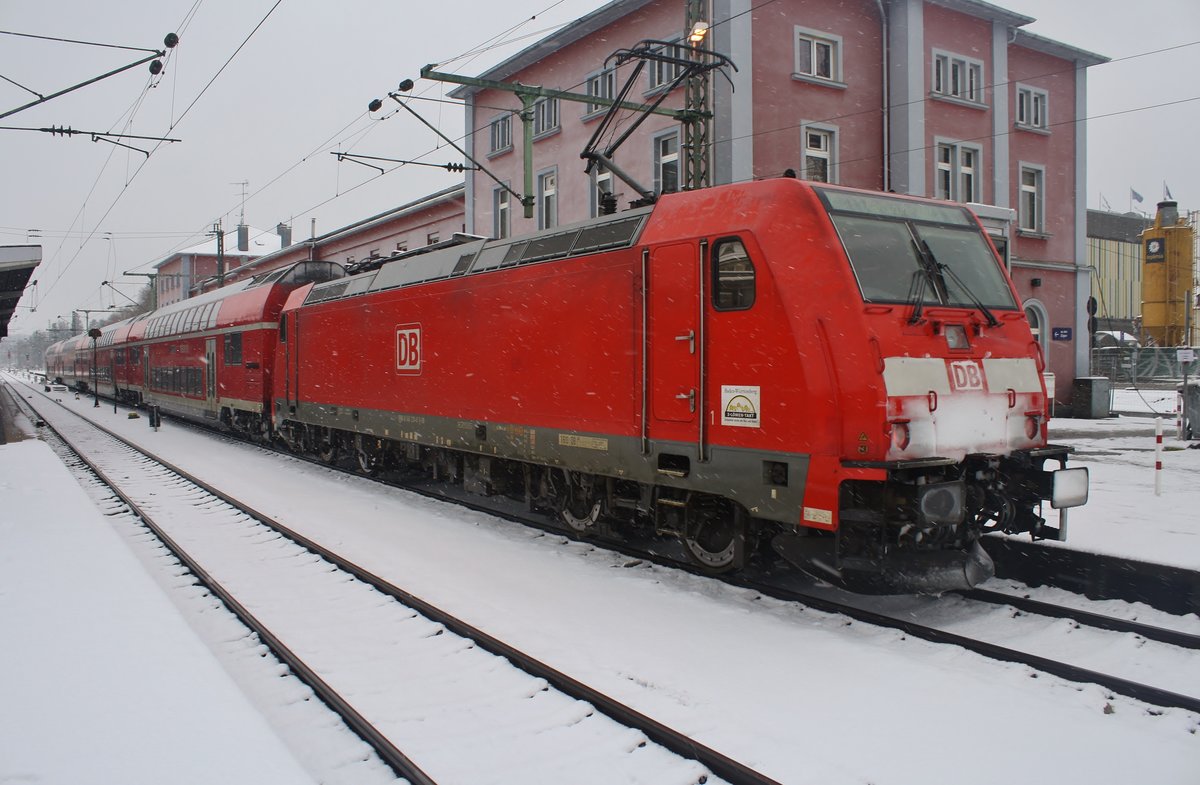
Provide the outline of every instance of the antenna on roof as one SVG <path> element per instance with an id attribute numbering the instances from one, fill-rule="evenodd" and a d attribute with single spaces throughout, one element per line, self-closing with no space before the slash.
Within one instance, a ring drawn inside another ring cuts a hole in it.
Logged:
<path id="1" fill-rule="evenodd" d="M 232 183 L 230 184 L 241 186 L 241 207 L 239 220 L 239 224 L 245 224 L 245 206 L 246 194 L 249 181 L 245 180 Z"/>

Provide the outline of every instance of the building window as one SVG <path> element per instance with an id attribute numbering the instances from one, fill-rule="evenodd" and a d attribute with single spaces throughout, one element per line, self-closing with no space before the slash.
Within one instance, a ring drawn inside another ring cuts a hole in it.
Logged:
<path id="1" fill-rule="evenodd" d="M 496 188 L 493 192 L 493 238 L 498 239 L 504 239 L 510 236 L 510 194 L 505 188 Z"/>
<path id="2" fill-rule="evenodd" d="M 558 129 L 560 125 L 559 116 L 559 101 L 555 98 L 540 98 L 533 104 L 533 133 L 535 137 L 547 134 Z"/>
<path id="3" fill-rule="evenodd" d="M 1048 126 L 1048 93 L 1044 90 L 1022 85 L 1017 85 L 1017 100 L 1016 123 L 1019 127 L 1046 130 Z"/>
<path id="4" fill-rule="evenodd" d="M 1047 347 L 1048 330 L 1046 329 L 1047 319 L 1046 310 L 1040 301 L 1030 300 L 1025 303 L 1024 310 L 1033 337 L 1041 346 L 1044 353 Z M 1048 393 L 1052 398 L 1055 391 L 1051 389 Z"/>
<path id="5" fill-rule="evenodd" d="M 601 209 L 605 195 L 613 193 L 613 174 L 602 167 L 598 166 L 591 174 L 593 186 L 592 191 L 591 217 L 596 217 L 601 214 Z"/>
<path id="6" fill-rule="evenodd" d="M 1022 164 L 1020 170 L 1019 225 L 1020 229 L 1027 232 L 1044 233 L 1044 168 Z"/>
<path id="7" fill-rule="evenodd" d="M 549 171 L 538 175 L 538 229 L 547 229 L 557 226 L 558 222 L 557 199 L 557 171 Z"/>
<path id="8" fill-rule="evenodd" d="M 936 162 L 935 197 L 940 199 L 963 202 L 980 201 L 979 184 L 981 180 L 981 151 L 978 147 L 957 143 L 937 143 L 936 148 Z"/>
<path id="9" fill-rule="evenodd" d="M 427 245 L 432 245 L 437 244 L 440 240 L 440 231 L 434 231 L 427 234 Z"/>
<path id="10" fill-rule="evenodd" d="M 841 41 L 840 37 L 800 27 L 795 27 L 795 73 L 799 76 L 832 81 L 840 81 L 841 63 Z"/>
<path id="11" fill-rule="evenodd" d="M 805 127 L 803 131 L 804 144 L 802 170 L 806 180 L 825 182 L 837 182 L 834 173 L 834 158 L 836 147 L 836 134 L 835 130 L 812 127 Z"/>
<path id="12" fill-rule="evenodd" d="M 933 57 L 933 93 L 979 104 L 983 103 L 983 87 L 984 83 L 983 62 L 949 53 L 935 51 Z"/>
<path id="13" fill-rule="evenodd" d="M 403 253 L 408 251 L 408 245 L 407 241 L 400 241 L 396 243 L 396 253 Z"/>
<path id="14" fill-rule="evenodd" d="M 672 132 L 654 139 L 654 189 L 657 194 L 671 193 L 679 190 L 679 141 L 678 132 Z"/>
<path id="15" fill-rule="evenodd" d="M 649 91 L 654 91 L 669 85 L 683 73 L 689 54 L 689 49 L 677 42 L 665 47 L 658 47 L 652 51 L 670 59 L 666 60 L 647 60 L 647 69 L 649 73 Z"/>
<path id="16" fill-rule="evenodd" d="M 590 97 L 602 98 L 612 100 L 615 94 L 615 69 L 608 69 L 587 77 L 586 94 Z M 585 106 L 585 115 L 590 115 L 602 112 L 608 108 L 608 104 L 587 102 Z"/>
<path id="17" fill-rule="evenodd" d="M 511 115 L 506 114 L 493 120 L 490 125 L 490 153 L 498 153 L 512 149 Z"/>

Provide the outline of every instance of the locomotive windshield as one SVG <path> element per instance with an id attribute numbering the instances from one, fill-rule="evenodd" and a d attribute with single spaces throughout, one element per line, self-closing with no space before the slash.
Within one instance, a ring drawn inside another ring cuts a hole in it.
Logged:
<path id="1" fill-rule="evenodd" d="M 864 299 L 868 302 L 930 304 L 987 309 L 1012 309 L 1016 307 L 1010 288 L 996 257 L 975 221 L 963 206 L 925 203 L 887 197 L 818 189 L 846 251 Z"/>

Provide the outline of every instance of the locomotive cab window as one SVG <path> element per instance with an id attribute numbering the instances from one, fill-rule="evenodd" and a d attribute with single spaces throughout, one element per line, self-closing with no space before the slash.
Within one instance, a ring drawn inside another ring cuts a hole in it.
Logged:
<path id="1" fill-rule="evenodd" d="M 755 300 L 755 268 L 742 241 L 737 238 L 727 238 L 716 241 L 711 252 L 713 282 L 712 287 L 713 307 L 720 311 L 743 310 L 751 308 Z"/>

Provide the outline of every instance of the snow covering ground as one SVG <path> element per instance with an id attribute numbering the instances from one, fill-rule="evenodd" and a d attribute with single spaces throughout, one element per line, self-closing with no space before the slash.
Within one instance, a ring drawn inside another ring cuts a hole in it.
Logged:
<path id="1" fill-rule="evenodd" d="M 0 654 L 0 782 L 6 785 L 110 783 L 119 784 L 306 783 L 314 782 L 145 570 L 58 458 L 41 441 L 29 440 L 0 446 Z"/>
<path id="2" fill-rule="evenodd" d="M 1200 717 L 1180 710 L 1163 710 L 942 645 L 930 644 L 658 567 L 630 565 L 623 557 L 242 445 L 224 443 L 168 423 L 159 433 L 111 408 L 67 397 L 65 405 L 129 436 L 420 596 L 784 783 L 807 785 L 970 783 L 977 785 L 1068 782 L 1196 785 L 1200 780 Z M 0 673 L 0 783 L 303 783 L 319 779 L 302 768 L 261 696 L 247 700 L 232 683 L 225 655 L 205 649 L 194 620 L 167 599 L 144 565 L 44 445 L 32 440 L 0 447 Z M 1162 496 L 1154 495 L 1154 422 L 1146 416 L 1097 421 L 1057 420 L 1050 425 L 1053 441 L 1077 445 L 1077 461 L 1092 470 L 1092 501 L 1071 513 L 1069 546 L 1200 569 L 1200 452 L 1168 437 Z M 519 761 L 510 772 L 496 772 L 496 782 L 522 782 Z M 1070 627 L 1048 624 L 1047 646 Z"/>

